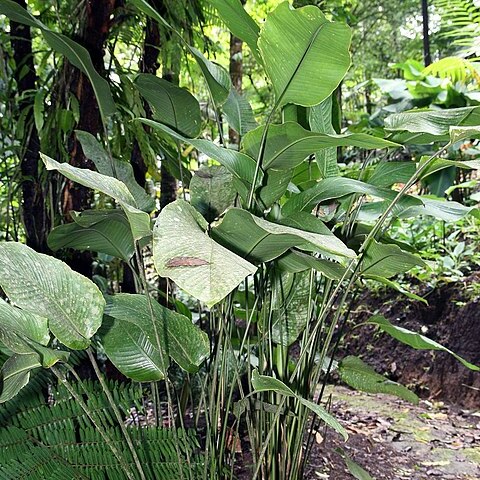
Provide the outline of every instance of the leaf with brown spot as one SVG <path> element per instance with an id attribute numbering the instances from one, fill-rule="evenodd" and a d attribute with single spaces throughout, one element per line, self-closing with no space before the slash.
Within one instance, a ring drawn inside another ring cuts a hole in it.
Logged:
<path id="1" fill-rule="evenodd" d="M 172 258 L 166 262 L 166 268 L 185 267 L 191 267 L 207 265 L 209 264 L 209 262 L 199 258 L 186 256 L 176 257 Z"/>

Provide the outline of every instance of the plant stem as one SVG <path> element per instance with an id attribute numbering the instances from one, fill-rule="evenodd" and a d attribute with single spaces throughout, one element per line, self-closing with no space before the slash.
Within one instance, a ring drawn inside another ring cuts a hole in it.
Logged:
<path id="1" fill-rule="evenodd" d="M 129 448 L 141 479 L 142 480 L 146 480 L 146 477 L 139 459 L 137 453 L 123 419 L 104 378 L 99 368 L 91 348 L 87 348 L 87 354 L 94 369 L 96 375 L 111 407 L 114 413 L 120 428 Z"/>
<path id="2" fill-rule="evenodd" d="M 115 446 L 112 440 L 96 420 L 93 413 L 86 404 L 80 395 L 77 394 L 64 375 L 58 368 L 52 365 L 51 370 L 58 379 L 66 388 L 85 413 L 110 449 L 118 461 L 129 480 L 136 480 L 134 475 L 129 466 L 125 461 L 118 449 Z"/>

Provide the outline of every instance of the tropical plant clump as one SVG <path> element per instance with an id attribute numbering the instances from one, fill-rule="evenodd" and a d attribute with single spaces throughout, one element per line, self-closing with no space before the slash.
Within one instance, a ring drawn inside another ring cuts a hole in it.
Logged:
<path id="1" fill-rule="evenodd" d="M 419 399 L 410 389 L 384 378 L 357 357 L 335 358 L 351 305 L 366 280 L 399 289 L 393 278 L 412 269 L 429 267 L 406 234 L 396 240 L 390 225 L 399 220 L 428 216 L 452 222 L 478 213 L 477 208 L 419 193 L 416 187 L 428 177 L 451 167 L 468 170 L 478 168 L 476 160 L 448 159 L 448 152 L 480 136 L 480 107 L 402 110 L 385 118 L 385 136 L 340 129 L 337 91 L 350 66 L 351 29 L 342 22 L 330 20 L 314 5 L 294 9 L 285 1 L 269 12 L 261 28 L 236 0 L 214 0 L 210 2 L 231 32 L 246 43 L 274 92 L 274 103 L 259 125 L 248 100 L 233 87 L 228 72 L 189 44 L 182 33 L 146 0 L 130 0 L 129 6 L 174 35 L 202 76 L 215 126 L 205 128 L 200 102 L 186 89 L 148 72 L 130 77 L 130 94 L 142 97 L 148 107 L 129 121 L 156 138 L 176 167 L 183 195 L 156 213 L 156 201 L 138 184 L 133 165 L 114 156 L 107 139 L 117 120 L 116 104 L 108 83 L 95 71 L 88 52 L 68 37 L 54 31 L 13 1 L 0 0 L 0 12 L 12 20 L 39 30 L 50 47 L 79 69 L 92 85 L 106 137 L 102 143 L 98 135 L 79 129 L 75 133 L 90 169 L 41 152 L 42 165 L 58 180 L 96 191 L 95 208 L 70 212 L 71 221 L 57 226 L 48 234 L 49 250 L 93 251 L 118 260 L 134 279 L 135 292 L 126 293 L 81 275 L 62 261 L 14 240 L 0 243 L 0 285 L 7 298 L 0 301 L 0 339 L 4 356 L 0 402 L 6 402 L 1 418 L 2 476 L 11 479 L 18 468 L 30 478 L 233 479 L 240 462 L 239 448 L 249 448 L 251 465 L 248 479 L 302 479 L 317 428 L 325 425 L 347 439 L 347 431 L 328 409 L 324 395 L 329 376 L 335 370 L 342 381 L 359 390 L 392 394 L 415 403 Z M 480 369 L 432 340 L 394 324 L 384 317 L 372 316 L 367 323 L 416 349 L 446 350 L 474 372 Z M 357 170 L 339 169 L 338 149 L 362 151 L 363 161 Z M 110 361 L 132 384 L 119 386 L 106 380 L 100 363 Z M 412 160 L 395 156 L 404 145 L 435 145 L 436 149 Z M 156 273 L 172 282 L 163 297 L 152 283 L 146 262 L 152 257 Z M 89 360 L 98 383 L 87 383 L 76 373 L 80 355 Z M 191 175 L 185 164 L 185 151 L 196 150 L 202 166 Z M 151 422 L 125 421 L 133 413 L 146 417 L 153 411 Z M 225 123 L 235 132 L 239 144 L 227 143 Z M 45 384 L 52 386 L 48 402 L 38 394 Z M 172 296 L 172 284 L 182 293 Z"/>

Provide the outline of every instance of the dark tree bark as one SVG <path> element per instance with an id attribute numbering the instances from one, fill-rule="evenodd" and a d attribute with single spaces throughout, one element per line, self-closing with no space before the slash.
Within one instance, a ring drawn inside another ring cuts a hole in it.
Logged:
<path id="1" fill-rule="evenodd" d="M 422 0 L 422 8 L 423 30 L 423 47 L 424 65 L 427 66 L 432 63 L 431 56 L 430 48 L 429 25 L 428 4 L 428 0 Z"/>
<path id="2" fill-rule="evenodd" d="M 160 31 L 157 22 L 147 18 L 143 51 L 139 66 L 140 72 L 145 73 L 155 74 L 160 66 L 158 60 L 160 44 Z M 140 185 L 144 186 L 146 182 L 146 177 L 147 167 L 143 158 L 138 141 L 135 140 L 131 156 L 131 162 L 136 180 Z M 148 103 L 144 101 L 143 104 L 145 110 L 146 118 L 151 118 L 152 113 Z M 144 125 L 143 127 L 146 132 L 150 132 L 150 127 Z"/>
<path id="3" fill-rule="evenodd" d="M 75 41 L 85 47 L 89 53 L 94 67 L 102 76 L 105 72 L 104 63 L 104 48 L 111 26 L 111 17 L 114 11 L 116 0 L 87 0 L 85 6 L 85 21 Z M 96 136 L 102 130 L 102 122 L 98 105 L 93 88 L 88 78 L 76 68 L 66 62 L 64 76 L 69 82 L 68 89 L 78 99 L 80 116 L 76 129 L 86 131 Z M 62 198 L 62 211 L 66 222 L 71 221 L 70 211 L 83 211 L 91 205 L 94 193 L 89 189 L 67 179 Z M 73 250 L 66 260 L 72 269 L 88 277 L 92 275 L 91 269 L 92 257 L 91 252 L 78 252 Z M 81 168 L 95 169 L 93 162 L 86 158 L 79 142 L 72 133 L 69 140 L 70 165 Z"/>
<path id="4" fill-rule="evenodd" d="M 10 21 L 10 36 L 13 54 L 16 66 L 14 74 L 17 85 L 19 97 L 24 96 L 19 105 L 20 112 L 28 108 L 25 122 L 29 127 L 25 132 L 23 140 L 23 151 L 21 161 L 22 185 L 22 217 L 26 235 L 26 243 L 32 248 L 39 252 L 47 252 L 47 213 L 43 188 L 40 178 L 39 164 L 40 158 L 39 154 L 40 146 L 38 132 L 33 117 L 33 99 L 31 95 L 23 96 L 27 91 L 35 91 L 37 80 L 32 49 L 32 40 L 30 27 Z M 26 9 L 26 0 L 15 0 L 17 4 Z"/>
<path id="5" fill-rule="evenodd" d="M 147 17 L 143 50 L 142 56 L 139 63 L 139 70 L 143 73 L 155 74 L 159 68 L 158 56 L 159 56 L 161 40 L 159 27 L 157 22 Z M 146 180 L 147 166 L 143 157 L 138 141 L 135 139 L 130 159 L 136 180 L 139 185 L 145 186 Z M 136 290 L 133 275 L 129 267 L 125 264 L 123 269 L 122 292 L 135 293 Z M 146 118 L 152 118 L 152 113 L 148 102 L 143 101 Z M 143 125 L 144 130 L 148 133 L 152 130 L 147 125 Z M 165 14 L 163 7 L 159 11 L 161 15 Z"/>
<path id="6" fill-rule="evenodd" d="M 87 0 L 85 10 L 86 21 L 76 41 L 87 49 L 91 57 L 93 65 L 99 74 L 104 74 L 104 46 L 107 39 L 111 24 L 111 19 L 115 6 L 115 0 Z M 70 65 L 66 65 L 67 73 L 65 77 L 70 79 L 70 90 L 76 97 L 79 103 L 80 119 L 76 127 L 77 129 L 86 131 L 94 135 L 98 134 L 103 129 L 98 105 L 92 85 L 84 74 Z M 63 193 L 63 203 L 62 207 L 64 215 L 69 216 L 69 212 L 73 210 L 79 211 L 83 210 L 90 205 L 92 197 L 91 190 L 76 183 L 68 180 Z M 72 133 L 69 143 L 70 164 L 76 167 L 94 169 L 93 163 L 85 157 L 80 145 Z"/>
<path id="7" fill-rule="evenodd" d="M 242 54 L 243 44 L 242 40 L 231 34 L 230 37 L 230 51 L 229 72 L 232 83 L 233 86 L 238 93 L 242 93 L 243 65 L 243 61 Z M 229 143 L 231 144 L 238 145 L 240 141 L 239 134 L 231 128 L 229 128 Z"/>

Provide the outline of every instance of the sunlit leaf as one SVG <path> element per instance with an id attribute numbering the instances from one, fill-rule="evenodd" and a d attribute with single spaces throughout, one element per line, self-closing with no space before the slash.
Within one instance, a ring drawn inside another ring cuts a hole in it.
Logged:
<path id="1" fill-rule="evenodd" d="M 206 233 L 207 223 L 203 218 L 193 207 L 183 200 L 178 200 L 165 207 L 157 218 L 154 229 L 153 256 L 156 269 L 160 276 L 168 277 L 189 294 L 211 306 L 219 302 L 248 276 L 256 271 L 256 267 L 211 239 Z"/>
<path id="2" fill-rule="evenodd" d="M 349 27 L 341 23 L 329 21 L 317 6 L 308 6 L 293 10 L 287 2 L 283 2 L 268 16 L 261 32 L 258 44 L 266 71 L 273 85 L 278 106 L 290 103 L 306 106 L 312 106 L 318 104 L 330 95 L 342 80 L 350 65 L 349 49 L 351 34 Z"/>

